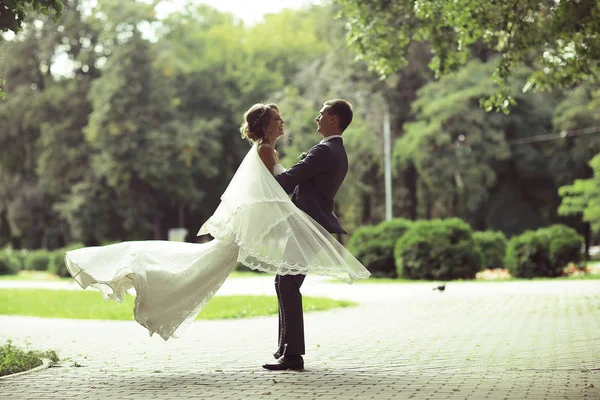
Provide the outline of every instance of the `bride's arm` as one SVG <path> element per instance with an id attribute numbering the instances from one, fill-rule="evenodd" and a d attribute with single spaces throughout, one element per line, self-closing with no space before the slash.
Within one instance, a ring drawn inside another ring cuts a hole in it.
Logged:
<path id="1" fill-rule="evenodd" d="M 272 146 L 268 144 L 259 144 L 258 150 L 260 157 L 262 161 L 270 172 L 272 175 L 274 171 L 274 167 L 277 163 L 275 156 L 274 150 Z"/>

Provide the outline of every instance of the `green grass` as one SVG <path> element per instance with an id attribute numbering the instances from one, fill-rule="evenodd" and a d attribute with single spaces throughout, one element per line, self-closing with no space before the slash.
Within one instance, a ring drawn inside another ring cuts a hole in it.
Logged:
<path id="1" fill-rule="evenodd" d="M 5 280 L 16 281 L 69 281 L 73 279 L 69 277 L 63 278 L 58 276 L 47 271 L 31 271 L 21 270 L 18 274 L 10 275 L 0 275 L 0 280 L 7 281 Z"/>
<path id="2" fill-rule="evenodd" d="M 593 274 L 589 274 L 578 276 L 574 276 L 551 278 L 538 278 L 528 279 L 518 278 L 496 279 L 457 280 L 453 280 L 452 282 L 467 282 L 471 283 L 488 282 L 505 282 L 528 281 L 549 281 L 580 280 L 600 280 L 600 274 L 595 273 Z M 420 284 L 424 283 L 431 284 L 442 281 L 411 280 L 402 278 L 393 279 L 395 278 L 377 278 L 371 277 L 365 280 L 359 280 L 354 283 L 363 284 Z M 331 282 L 344 283 L 338 280 L 331 280 Z"/>
<path id="3" fill-rule="evenodd" d="M 0 346 L 0 376 L 18 373 L 29 370 L 42 365 L 42 358 L 50 359 L 53 363 L 58 362 L 59 359 L 55 351 L 48 351 L 26 350 L 21 349 L 13 345 L 10 339 L 5 346 Z"/>
<path id="4" fill-rule="evenodd" d="M 48 318 L 125 320 L 133 320 L 134 297 L 128 295 L 121 304 L 111 301 L 105 301 L 100 293 L 95 291 L 46 290 L 31 289 L 0 289 L 0 314 L 32 316 Z M 216 296 L 209 302 L 199 315 L 197 319 L 217 319 L 242 318 L 277 314 L 277 301 L 275 296 Z M 303 307 L 305 311 L 317 311 L 340 307 L 347 307 L 357 305 L 353 302 L 334 300 L 325 298 L 303 297 Z"/>
<path id="5" fill-rule="evenodd" d="M 69 277 L 61 278 L 47 271 L 21 271 L 17 274 L 13 275 L 0 275 L 0 281 L 69 281 L 73 279 Z M 268 274 L 264 273 L 259 273 L 247 271 L 234 271 L 230 274 L 229 278 L 249 278 L 269 276 Z"/>

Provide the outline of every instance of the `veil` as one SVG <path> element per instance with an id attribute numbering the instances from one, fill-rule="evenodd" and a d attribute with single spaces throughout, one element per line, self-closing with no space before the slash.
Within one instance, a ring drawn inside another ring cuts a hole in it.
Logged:
<path id="1" fill-rule="evenodd" d="M 367 278 L 370 274 L 367 269 L 340 244 L 335 238 L 308 215 L 293 204 L 288 195 L 274 178 L 262 161 L 258 153 L 258 143 L 255 143 L 245 157 L 221 198 L 221 202 L 215 212 L 199 230 L 198 235 L 210 234 L 215 238 L 225 242 L 234 242 L 240 248 L 237 261 L 253 269 L 274 274 L 285 275 L 307 274 L 311 273 L 334 277 L 351 284 L 354 280 Z"/>

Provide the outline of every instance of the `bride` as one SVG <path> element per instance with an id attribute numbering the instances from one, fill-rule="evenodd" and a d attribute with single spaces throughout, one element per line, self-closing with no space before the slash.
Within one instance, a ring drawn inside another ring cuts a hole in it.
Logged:
<path id="1" fill-rule="evenodd" d="M 244 122 L 240 129 L 243 138 L 248 138 L 252 145 L 222 196 L 220 205 L 199 231 L 198 235 L 210 234 L 215 239 L 203 244 L 160 241 L 133 241 L 98 247 L 89 247 L 67 252 L 65 257 L 67 268 L 73 277 L 84 289 L 90 286 L 101 291 L 105 298 L 121 302 L 127 290 L 134 288 L 136 293 L 134 315 L 136 321 L 148 329 L 150 335 L 157 333 L 165 340 L 177 336 L 186 325 L 192 321 L 221 286 L 238 262 L 256 270 L 278 275 L 316 274 L 336 277 L 348 283 L 369 277 L 369 273 L 335 238 L 309 216 L 295 206 L 274 177 L 287 170 L 279 163 L 277 152 L 265 156 L 265 148 L 274 148 L 275 143 L 284 133 L 284 122 L 275 104 L 255 104 L 244 115 Z"/>

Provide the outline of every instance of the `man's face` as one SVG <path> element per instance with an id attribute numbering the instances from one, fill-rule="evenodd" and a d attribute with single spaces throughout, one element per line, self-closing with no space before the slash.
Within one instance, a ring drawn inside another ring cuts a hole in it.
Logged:
<path id="1" fill-rule="evenodd" d="M 315 120 L 317 123 L 317 131 L 323 135 L 329 134 L 335 121 L 335 116 L 331 115 L 329 111 L 329 106 L 323 106 L 320 110 L 318 115 Z"/>

